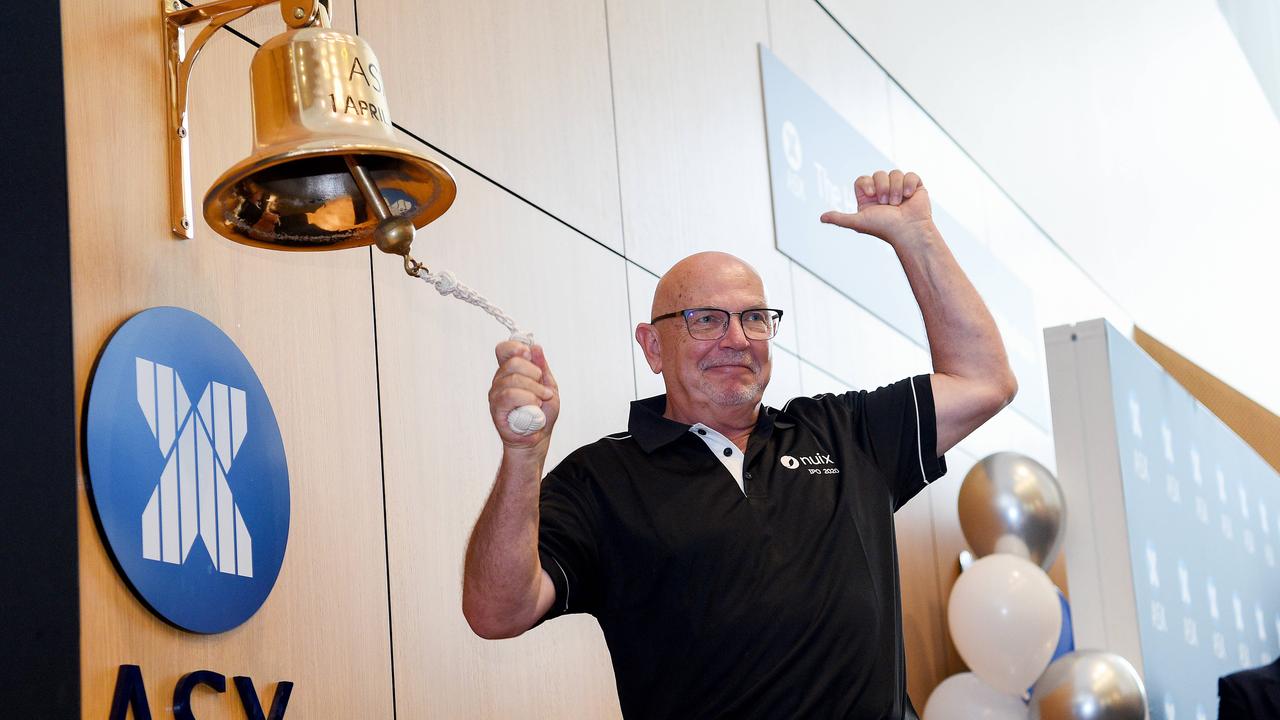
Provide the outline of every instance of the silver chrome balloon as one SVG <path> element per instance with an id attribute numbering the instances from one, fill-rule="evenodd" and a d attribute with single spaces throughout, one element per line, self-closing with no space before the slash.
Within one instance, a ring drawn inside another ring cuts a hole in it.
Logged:
<path id="1" fill-rule="evenodd" d="M 1133 666 L 1121 656 L 1101 651 L 1083 650 L 1070 653 L 1051 663 L 1034 686 L 1029 706 L 1029 720 L 1144 720 L 1147 715 L 1147 700 L 1142 682 Z"/>
<path id="2" fill-rule="evenodd" d="M 1047 570 L 1053 563 L 1065 534 L 1066 510 L 1062 490 L 1051 473 L 1035 460 L 1014 452 L 999 452 L 984 458 L 968 472 L 960 490 L 958 503 L 959 519 L 965 537 L 978 558 L 997 552 L 1022 556 Z"/>

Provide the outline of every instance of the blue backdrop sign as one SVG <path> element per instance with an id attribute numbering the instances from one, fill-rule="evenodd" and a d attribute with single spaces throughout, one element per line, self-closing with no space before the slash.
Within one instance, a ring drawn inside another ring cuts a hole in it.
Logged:
<path id="1" fill-rule="evenodd" d="M 253 615 L 272 591 L 284 558 L 289 528 L 290 502 L 287 464 L 280 431 L 265 390 L 247 359 L 220 329 L 198 314 L 170 306 L 142 311 L 123 324 L 105 346 L 91 380 L 85 426 L 90 498 L 105 544 L 131 588 L 150 609 L 169 622 L 191 632 L 216 633 L 236 627 Z"/>
<path id="2" fill-rule="evenodd" d="M 1218 676 L 1270 662 L 1280 653 L 1280 478 L 1265 460 L 1140 349 L 1107 324 L 1107 346 L 1110 359 L 1115 422 L 1142 658 L 1152 720 L 1194 720 L 1215 717 Z"/>

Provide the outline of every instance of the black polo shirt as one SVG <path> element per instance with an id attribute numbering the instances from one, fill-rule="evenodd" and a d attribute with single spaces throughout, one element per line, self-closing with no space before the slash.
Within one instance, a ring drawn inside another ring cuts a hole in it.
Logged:
<path id="1" fill-rule="evenodd" d="M 916 718 L 907 696 L 893 512 L 945 471 L 945 460 L 936 456 L 936 423 L 929 377 L 923 375 L 874 390 L 793 399 L 781 410 L 762 408 L 744 457 L 744 490 L 689 426 L 664 418 L 665 395 L 632 403 L 628 432 L 609 436 L 574 452 L 544 479 L 541 492 L 540 557 L 556 588 L 556 602 L 543 619 L 582 611 L 597 616 L 612 656 L 621 707 L 627 718 Z"/>

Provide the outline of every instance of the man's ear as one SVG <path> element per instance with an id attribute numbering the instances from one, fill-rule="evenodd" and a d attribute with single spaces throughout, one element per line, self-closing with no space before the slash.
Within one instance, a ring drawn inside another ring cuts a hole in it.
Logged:
<path id="1" fill-rule="evenodd" d="M 640 346 L 653 373 L 660 374 L 662 370 L 661 353 L 661 343 L 658 331 L 651 323 L 641 323 L 636 326 L 635 335 L 636 341 Z"/>

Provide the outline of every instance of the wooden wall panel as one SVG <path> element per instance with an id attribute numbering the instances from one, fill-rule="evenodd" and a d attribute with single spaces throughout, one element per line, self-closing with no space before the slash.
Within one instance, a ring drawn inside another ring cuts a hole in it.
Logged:
<path id="1" fill-rule="evenodd" d="M 508 337 L 505 329 L 480 309 L 439 295 L 433 288 L 406 276 L 396 258 L 378 256 L 375 260 L 377 324 L 388 516 L 397 705 L 400 718 L 599 718 L 619 715 L 609 656 L 596 620 L 586 615 L 558 619 L 512 640 L 486 641 L 472 634 L 461 612 L 462 563 L 469 534 L 491 487 L 501 446 L 488 414 L 487 393 L 495 368 L 494 345 Z M 546 470 L 574 448 L 626 427 L 628 405 L 634 394 L 624 259 L 551 220 L 469 172 L 453 168 L 459 183 L 458 201 L 447 215 L 418 234 L 415 255 L 434 270 L 449 269 L 461 281 L 504 309 L 543 345 L 561 390 L 562 408 Z"/>
<path id="2" fill-rule="evenodd" d="M 385 70 L 392 119 L 405 128 L 596 239 L 618 250 L 622 248 L 604 4 L 598 0 L 560 0 L 554 3 L 501 0 L 420 3 L 403 0 L 359 0 L 360 35 L 372 44 Z"/>
<path id="3" fill-rule="evenodd" d="M 908 675 L 907 680 L 909 694 L 917 711 L 921 713 L 929 695 L 937 684 L 947 677 L 945 648 L 941 641 L 945 632 L 946 596 L 940 593 L 934 538 L 934 516 L 930 496 L 937 486 L 957 482 L 954 475 L 948 475 L 920 493 L 900 509 L 894 516 L 900 573 L 903 633 Z"/>
<path id="4" fill-rule="evenodd" d="M 169 717 L 174 682 L 196 668 L 251 676 L 264 697 L 284 678 L 295 682 L 289 717 L 391 717 L 390 660 L 368 250 L 302 255 L 245 248 L 221 239 L 199 221 L 194 240 L 173 240 L 168 231 L 165 99 L 158 4 L 149 0 L 67 0 L 63 4 L 77 401 L 82 403 L 91 365 L 109 334 L 133 313 L 155 305 L 175 305 L 199 312 L 221 327 L 249 357 L 270 396 L 281 430 L 289 462 L 292 512 L 288 550 L 276 587 L 258 614 L 237 629 L 211 637 L 176 630 L 148 612 L 116 573 L 93 521 L 81 479 L 79 498 L 82 706 L 83 718 L 105 718 L 119 664 L 141 664 L 154 716 Z M 249 147 L 248 43 L 224 32 L 209 44 L 194 72 L 191 121 L 196 205 L 215 174 L 247 154 Z M 193 707 L 200 718 L 241 717 L 234 695 L 201 691 Z"/>
<path id="5" fill-rule="evenodd" d="M 935 567 L 941 614 L 941 625 L 938 637 L 934 639 L 940 652 L 943 663 L 939 681 L 954 674 L 968 670 L 951 640 L 947 609 L 951 590 L 960 573 L 959 553 L 968 547 L 960 527 L 958 513 L 958 496 L 965 476 L 975 462 L 974 457 L 960 446 L 947 454 L 949 472 L 944 481 L 934 483 L 929 489 L 928 501 L 932 508 L 933 520 Z M 921 701 L 916 709 L 922 709 L 925 698 L 916 698 Z"/>

